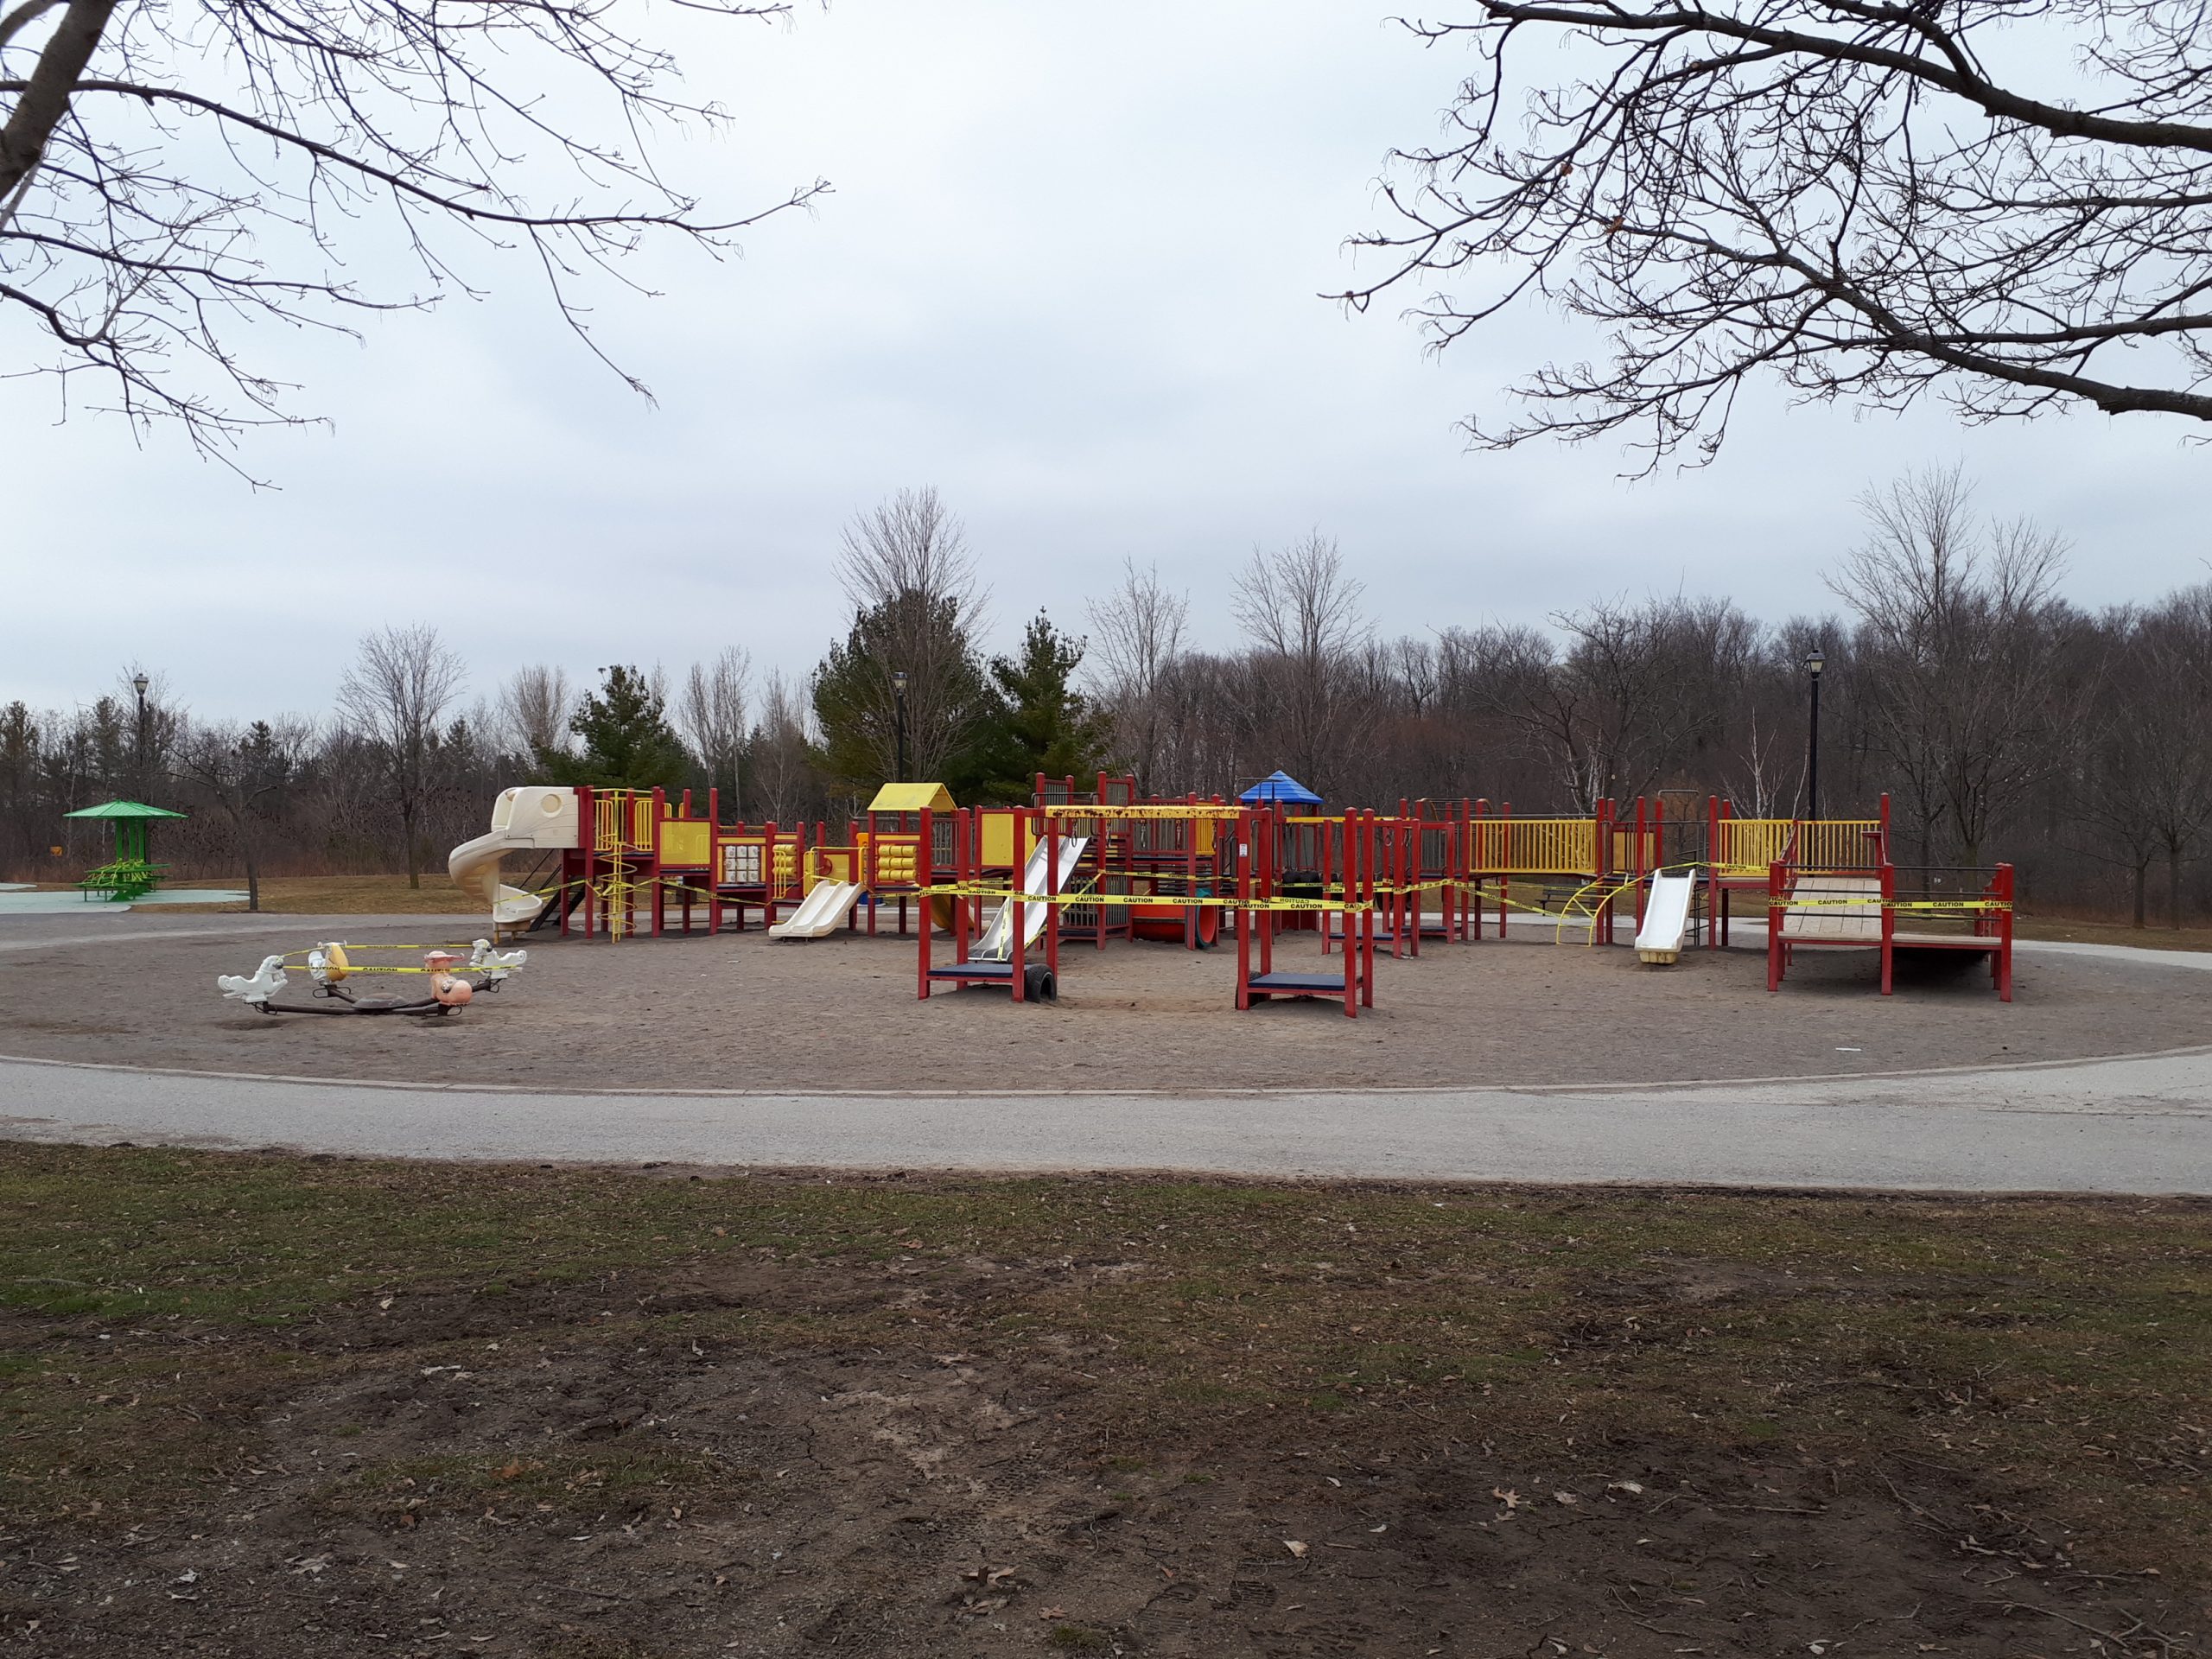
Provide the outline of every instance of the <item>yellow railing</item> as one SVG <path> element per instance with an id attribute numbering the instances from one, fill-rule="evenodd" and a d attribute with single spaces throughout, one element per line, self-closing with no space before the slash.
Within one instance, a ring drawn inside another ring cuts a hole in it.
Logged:
<path id="1" fill-rule="evenodd" d="M 1721 819 L 1712 855 L 1713 865 L 1722 874 L 1764 874 L 1773 863 L 1787 857 L 1798 827 L 1795 820 L 1770 818 Z"/>
<path id="2" fill-rule="evenodd" d="M 1875 868 L 1877 862 L 1877 833 L 1880 828 L 1878 820 L 1817 820 L 1802 825 L 1795 861 L 1808 868 L 1830 869 Z"/>
<path id="3" fill-rule="evenodd" d="M 605 855 L 650 850 L 653 844 L 654 804 L 652 794 L 622 791 L 601 791 L 594 796 L 594 835 L 595 850 Z"/>
<path id="4" fill-rule="evenodd" d="M 1596 871 L 1597 827 L 1591 818 L 1498 818 L 1474 820 L 1471 826 L 1473 870 L 1489 874 L 1582 874 Z"/>
<path id="5" fill-rule="evenodd" d="M 1787 860 L 1815 868 L 1872 868 L 1875 863 L 1877 820 L 1798 820 L 1771 818 L 1722 819 L 1713 854 L 1713 866 L 1725 875 L 1764 874 L 1772 863 Z"/>

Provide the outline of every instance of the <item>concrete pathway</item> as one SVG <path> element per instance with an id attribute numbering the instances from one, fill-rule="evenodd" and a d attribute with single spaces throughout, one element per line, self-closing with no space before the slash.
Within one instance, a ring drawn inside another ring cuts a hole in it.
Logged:
<path id="1" fill-rule="evenodd" d="M 165 1073 L 0 1060 L 0 1136 L 47 1141 L 286 1148 L 354 1154 L 492 1160 L 682 1161 L 738 1166 L 1000 1170 L 1160 1170 L 1266 1176 L 2212 1195 L 2212 1053 L 2198 1052 L 2076 1065 L 1894 1077 L 1645 1088 L 1216 1095 L 872 1095 L 562 1094 Z"/>
<path id="2" fill-rule="evenodd" d="M 162 1072 L 0 1058 L 0 1137 L 41 1141 L 281 1148 L 360 1155 L 498 1160 L 676 1161 L 735 1166 L 988 1170 L 1148 1170 L 1262 1176 L 2212 1195 L 2212 1049 L 2126 1058 L 1866 1078 L 1790 1079 L 1694 1085 L 1241 1093 L 874 1095 L 655 1091 L 553 1094 L 511 1090 Z M 287 931 L 311 938 L 322 918 L 232 917 L 160 928 L 154 937 Z M 2104 945 L 2021 945 L 2172 966 L 2212 967 L 2212 957 Z M 39 918 L 38 937 L 0 939 L 0 950 L 52 948 L 96 936 Z M 111 944 L 149 935 L 130 926 L 95 935 Z"/>

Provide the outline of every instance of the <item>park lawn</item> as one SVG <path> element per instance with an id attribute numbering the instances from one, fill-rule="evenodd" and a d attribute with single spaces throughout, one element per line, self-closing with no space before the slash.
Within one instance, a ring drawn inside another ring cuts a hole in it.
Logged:
<path id="1" fill-rule="evenodd" d="M 476 899 L 458 890 L 442 869 L 422 874 L 420 887 L 410 887 L 404 874 L 266 877 L 260 883 L 261 910 L 271 914 L 385 915 L 390 914 L 467 915 L 481 908 Z M 245 888 L 244 876 L 175 882 L 177 887 Z M 242 903 L 207 907 L 212 913 L 242 912 L 247 907 Z"/>
<path id="2" fill-rule="evenodd" d="M 1142 1652 L 1175 1630 L 1212 1632 L 1213 1651 L 1274 1651 L 1318 1620 L 1363 1650 L 1516 1651 L 1563 1627 L 1654 1652 L 1802 1651 L 1853 1621 L 1907 1620 L 1942 1653 L 2060 1652 L 2093 1630 L 2118 1654 L 2202 1618 L 2212 1392 L 2212 1207 L 2203 1204 L 1240 1184 L 1142 1179 L 850 1178 L 702 1171 L 439 1166 L 160 1150 L 0 1147 L 0 1461 L 15 1554 L 50 1571 L 0 1580 L 0 1632 L 94 1640 L 105 1594 L 173 1638 L 317 1653 L 445 1618 L 452 1604 L 401 1609 L 399 1584 L 471 1583 L 471 1649 L 597 1655 L 719 1652 L 743 1629 L 829 1629 L 884 1654 L 1095 1645 Z M 1452 1562 L 1537 1546 L 1543 1569 L 1580 1586 L 1567 1627 L 1530 1560 L 1501 1556 L 1472 1611 Z M 222 1595 L 146 1588 L 205 1565 L 219 1534 L 241 1564 Z M 627 1551 L 579 1565 L 593 1538 Z M 581 1603 L 546 1604 L 546 1572 Z M 1440 1621 L 1477 1645 L 1435 1646 Z"/>
<path id="3" fill-rule="evenodd" d="M 2193 926 L 2175 929 L 2155 921 L 2139 930 L 2127 923 L 2024 914 L 2016 915 L 2015 933 L 2017 938 L 2115 944 L 2152 949 L 2196 951 L 2212 950 L 2212 927 Z"/>

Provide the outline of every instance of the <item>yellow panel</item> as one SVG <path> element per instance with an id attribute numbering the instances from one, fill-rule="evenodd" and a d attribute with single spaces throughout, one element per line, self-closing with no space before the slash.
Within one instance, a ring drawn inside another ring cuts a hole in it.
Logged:
<path id="1" fill-rule="evenodd" d="M 933 811 L 954 810 L 955 803 L 948 790 L 941 783 L 906 783 L 883 785 L 868 808 L 872 812 L 917 811 L 926 809 Z"/>
<path id="2" fill-rule="evenodd" d="M 1013 827 L 1014 819 L 1012 813 L 987 811 L 980 814 L 978 861 L 984 867 L 1012 868 L 1014 862 Z"/>
<path id="3" fill-rule="evenodd" d="M 663 863 L 703 868 L 709 862 L 714 826 L 705 819 L 693 820 L 664 820 L 661 826 L 660 859 Z"/>

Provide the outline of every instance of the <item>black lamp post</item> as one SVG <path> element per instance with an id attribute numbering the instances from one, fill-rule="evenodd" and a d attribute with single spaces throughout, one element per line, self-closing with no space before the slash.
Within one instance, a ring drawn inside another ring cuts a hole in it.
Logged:
<path id="1" fill-rule="evenodd" d="M 1807 793 L 1807 818 L 1815 820 L 1820 817 L 1819 776 L 1818 771 L 1819 757 L 1820 690 L 1824 662 L 1823 652 L 1816 646 L 1808 651 L 1803 661 L 1808 677 L 1809 694 L 1809 720 Z"/>
<path id="2" fill-rule="evenodd" d="M 149 678 L 143 671 L 135 674 L 131 682 L 137 698 L 137 733 L 135 767 L 137 781 L 137 792 L 143 798 L 148 791 L 147 754 L 148 735 L 148 715 L 146 696 L 149 684 Z"/>
<path id="3" fill-rule="evenodd" d="M 906 703 L 907 674 L 903 670 L 893 671 L 891 677 L 894 697 L 895 766 L 894 782 L 906 782 L 907 712 Z"/>

